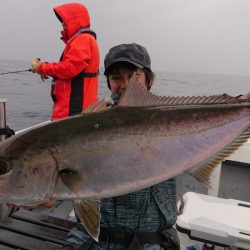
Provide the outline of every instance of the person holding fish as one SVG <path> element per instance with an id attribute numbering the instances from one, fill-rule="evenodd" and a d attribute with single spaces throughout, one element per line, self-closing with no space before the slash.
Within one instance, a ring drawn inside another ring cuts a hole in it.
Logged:
<path id="1" fill-rule="evenodd" d="M 151 69 L 150 58 L 144 47 L 136 44 L 122 44 L 111 49 L 105 59 L 105 73 L 109 87 L 112 91 L 112 100 L 107 102 L 103 100 L 89 106 L 83 114 L 45 124 L 26 130 L 3 141 L 0 148 L 0 163 L 1 167 L 0 202 L 22 206 L 38 205 L 48 199 L 73 201 L 76 213 L 84 228 L 80 225 L 81 230 L 75 229 L 70 232 L 65 249 L 75 246 L 82 249 L 179 249 L 178 242 L 171 232 L 176 219 L 176 191 L 175 182 L 172 178 L 186 172 L 201 182 L 209 184 L 210 174 L 220 161 L 225 158 L 250 138 L 250 101 L 225 95 L 184 97 L 171 97 L 157 96 L 149 91 L 155 77 Z"/>
<path id="2" fill-rule="evenodd" d="M 51 94 L 54 104 L 51 119 L 55 120 L 81 113 L 81 111 L 97 100 L 98 90 L 98 79 L 100 58 L 98 45 L 95 32 L 90 27 L 90 17 L 87 8 L 83 5 L 79 3 L 66 3 L 54 8 L 54 12 L 61 23 L 63 27 L 62 38 L 66 45 L 59 62 L 50 62 L 52 63 L 43 62 L 38 59 L 32 60 L 32 72 L 40 74 L 43 80 L 49 76 L 53 77 Z"/>
<path id="3" fill-rule="evenodd" d="M 116 197 L 102 199 L 100 202 L 100 232 L 98 242 L 94 241 L 88 233 L 88 228 L 80 230 L 75 228 L 69 233 L 64 249 L 78 249 L 79 245 L 83 249 L 124 249 L 135 250 L 146 249 L 150 250 L 171 249 L 179 249 L 179 241 L 175 229 L 172 228 L 176 221 L 176 182 L 174 178 L 139 191 Z M 132 76 L 135 77 L 142 90 L 150 90 L 154 80 L 154 74 L 151 69 L 151 60 L 146 48 L 133 42 L 132 44 L 121 44 L 110 49 L 106 56 L 104 61 L 105 71 L 104 73 L 107 78 L 107 83 L 108 87 L 111 91 L 111 97 L 108 101 L 108 105 L 112 107 L 116 106 L 127 87 Z M 81 215 L 76 212 L 77 218 Z M 140 93 L 137 93 L 139 99 Z"/>

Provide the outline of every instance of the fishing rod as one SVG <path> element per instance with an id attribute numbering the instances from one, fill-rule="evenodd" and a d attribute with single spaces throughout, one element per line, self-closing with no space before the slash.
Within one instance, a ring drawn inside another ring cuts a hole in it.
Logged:
<path id="1" fill-rule="evenodd" d="M 23 70 L 8 72 L 0 73 L 0 75 L 10 74 L 15 73 L 27 72 L 31 72 L 31 69 L 25 69 L 27 70 Z"/>
<path id="2" fill-rule="evenodd" d="M 9 72 L 0 73 L 0 75 L 3 75 L 16 73 L 27 72 L 31 72 L 32 70 L 32 68 L 24 70 L 21 70 Z M 37 61 L 41 61 L 41 60 L 39 57 L 37 58 L 33 61 L 32 62 L 32 66 L 33 68 L 33 63 L 37 64 Z"/>

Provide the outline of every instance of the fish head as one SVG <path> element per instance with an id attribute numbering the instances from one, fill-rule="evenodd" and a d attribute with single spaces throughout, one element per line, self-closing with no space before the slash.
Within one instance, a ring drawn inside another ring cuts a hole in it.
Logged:
<path id="1" fill-rule="evenodd" d="M 0 203 L 8 203 L 20 206 L 26 206 L 38 204 L 51 197 L 57 180 L 57 165 L 53 155 L 48 148 L 42 147 L 28 147 L 24 150 L 20 150 L 20 148 L 15 149 L 8 147 L 3 151 L 0 144 Z"/>

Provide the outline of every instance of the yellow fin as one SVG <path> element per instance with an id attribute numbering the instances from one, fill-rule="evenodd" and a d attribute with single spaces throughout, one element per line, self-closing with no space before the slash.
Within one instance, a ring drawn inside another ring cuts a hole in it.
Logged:
<path id="1" fill-rule="evenodd" d="M 59 176 L 60 176 L 62 180 L 66 187 L 67 186 L 72 192 L 76 192 L 80 189 L 79 188 L 85 181 L 84 177 L 80 176 L 77 171 L 69 169 L 64 169 L 59 172 Z"/>
<path id="2" fill-rule="evenodd" d="M 79 218 L 81 222 L 81 223 L 89 234 L 94 240 L 98 242 L 99 235 L 100 233 L 100 201 L 96 200 L 81 200 L 75 202 L 75 212 Z"/>
<path id="3" fill-rule="evenodd" d="M 205 184 L 211 187 L 210 181 L 209 181 L 212 171 L 216 168 L 217 164 L 230 155 L 236 150 L 244 143 L 250 138 L 250 127 L 248 127 L 241 135 L 233 140 L 230 144 L 226 146 L 215 155 L 199 165 L 188 172 L 191 175 L 200 182 Z"/>

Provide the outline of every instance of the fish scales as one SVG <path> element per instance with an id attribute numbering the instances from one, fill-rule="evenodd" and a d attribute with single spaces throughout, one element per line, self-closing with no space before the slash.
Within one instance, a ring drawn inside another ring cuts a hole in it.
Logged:
<path id="1" fill-rule="evenodd" d="M 160 182 L 189 170 L 201 162 L 207 159 L 231 142 L 241 133 L 249 127 L 250 121 L 250 110 L 248 105 L 239 106 L 215 104 L 216 106 L 188 106 L 124 107 L 119 107 L 104 111 L 77 116 L 57 121 L 17 135 L 2 143 L 0 149 L 0 163 L 11 161 L 10 181 L 8 185 L 2 184 L 1 180 L 5 175 L 0 176 L 1 190 L 5 190 L 5 195 L 0 196 L 0 201 L 21 204 L 36 203 L 48 198 L 64 199 L 99 198 L 116 196 L 135 191 Z M 77 174 L 80 184 L 72 191 L 61 179 L 60 173 L 66 170 L 70 172 L 73 180 Z"/>
<path id="2" fill-rule="evenodd" d="M 163 97 L 152 94 L 141 88 L 135 77 L 132 77 L 128 86 L 117 106 L 110 109 L 103 100 L 92 105 L 83 114 L 47 123 L 24 131 L 15 135 L 0 143 L 0 202 L 11 203 L 18 205 L 30 205 L 40 203 L 48 198 L 77 200 L 82 199 L 92 199 L 117 196 L 138 190 L 155 184 L 187 171 L 200 181 L 205 182 L 216 163 L 235 150 L 250 137 L 250 101 L 236 98 L 227 95 L 204 97 Z"/>

